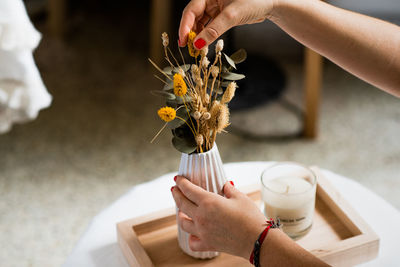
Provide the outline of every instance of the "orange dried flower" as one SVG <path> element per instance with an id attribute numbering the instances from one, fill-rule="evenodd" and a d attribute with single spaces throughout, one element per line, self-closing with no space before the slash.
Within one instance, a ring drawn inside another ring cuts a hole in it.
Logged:
<path id="1" fill-rule="evenodd" d="M 177 96 L 184 96 L 187 92 L 187 86 L 181 74 L 177 73 L 176 73 L 173 78 L 174 94 Z"/>
<path id="2" fill-rule="evenodd" d="M 199 56 L 200 51 L 195 49 L 194 44 L 193 42 L 197 35 L 196 34 L 194 31 L 190 31 L 188 35 L 188 40 L 187 45 L 188 43 L 188 49 L 190 56 L 195 57 L 195 58 Z"/>
<path id="3" fill-rule="evenodd" d="M 175 119 L 176 115 L 176 110 L 174 108 L 170 107 L 167 106 L 167 107 L 160 108 L 157 113 L 158 113 L 158 115 L 163 121 L 168 122 L 169 122 Z"/>

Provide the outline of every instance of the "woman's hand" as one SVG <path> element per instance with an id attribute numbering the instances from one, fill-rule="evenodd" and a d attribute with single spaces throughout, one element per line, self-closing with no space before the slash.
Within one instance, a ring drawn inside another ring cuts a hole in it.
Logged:
<path id="1" fill-rule="evenodd" d="M 190 30 L 195 30 L 198 34 L 194 42 L 197 49 L 200 49 L 216 40 L 221 35 L 229 29 L 238 25 L 258 23 L 263 21 L 271 16 L 274 0 L 191 0 L 183 12 L 179 30 L 179 43 L 181 46 L 185 46 L 187 42 L 187 36 Z"/>
<path id="2" fill-rule="evenodd" d="M 176 180 L 177 185 L 171 188 L 174 199 L 179 210 L 179 223 L 183 230 L 191 234 L 189 241 L 190 248 L 195 251 L 217 251 L 224 252 L 243 257 L 248 259 L 252 251 L 254 244 L 260 233 L 264 230 L 266 218 L 252 200 L 244 194 L 239 191 L 228 181 L 224 186 L 225 198 L 217 194 L 208 192 L 192 183 L 185 178 L 178 176 Z"/>

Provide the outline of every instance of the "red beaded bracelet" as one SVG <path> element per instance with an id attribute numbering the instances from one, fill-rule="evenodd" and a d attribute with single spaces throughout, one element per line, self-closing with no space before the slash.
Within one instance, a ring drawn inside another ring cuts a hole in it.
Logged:
<path id="1" fill-rule="evenodd" d="M 267 226 L 259 236 L 254 245 L 254 247 L 249 259 L 250 263 L 256 266 L 257 267 L 259 267 L 259 262 L 260 250 L 264 240 L 266 240 L 265 239 L 270 228 L 279 228 L 280 226 L 280 222 L 279 218 L 275 224 L 275 221 L 271 219 L 269 220 L 271 221 L 267 221 Z"/>

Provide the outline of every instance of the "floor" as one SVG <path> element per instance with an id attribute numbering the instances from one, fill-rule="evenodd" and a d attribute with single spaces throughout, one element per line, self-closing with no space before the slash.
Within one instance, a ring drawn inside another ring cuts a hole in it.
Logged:
<path id="1" fill-rule="evenodd" d="M 149 90 L 160 86 L 148 64 L 145 52 L 146 41 L 131 36 L 115 34 L 115 25 L 101 24 L 91 25 L 89 21 L 64 43 L 45 36 L 35 55 L 45 83 L 54 98 L 53 106 L 41 112 L 37 120 L 23 125 L 17 125 L 7 134 L 0 136 L 0 226 L 1 240 L 0 261 L 3 266 L 60 266 L 90 222 L 91 218 L 136 184 L 149 181 L 167 172 L 176 171 L 179 161 L 179 154 L 170 146 L 170 133 L 164 132 L 153 145 L 148 142 L 162 125 L 154 111 L 162 104 L 161 100 L 149 94 Z M 398 194 L 400 186 L 400 100 L 376 89 L 352 76 L 327 61 L 325 66 L 319 137 L 314 140 L 295 139 L 284 141 L 253 141 L 231 134 L 225 134 L 219 137 L 218 144 L 224 162 L 270 160 L 292 160 L 329 169 L 358 181 L 375 192 L 400 210 L 400 198 Z M 244 122 L 261 131 L 267 131 L 275 124 L 287 121 L 275 113 L 278 109 L 266 106 L 235 115 L 232 119 L 233 123 Z M 300 104 L 302 66 L 300 62 L 282 61 L 282 66 L 290 78 L 286 97 Z M 138 30 L 139 26 L 133 26 L 132 30 Z"/>

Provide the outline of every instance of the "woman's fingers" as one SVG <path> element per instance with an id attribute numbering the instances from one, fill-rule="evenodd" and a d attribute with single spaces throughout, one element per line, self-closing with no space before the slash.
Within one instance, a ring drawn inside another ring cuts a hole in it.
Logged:
<path id="1" fill-rule="evenodd" d="M 192 202 L 198 205 L 201 199 L 208 198 L 207 194 L 211 194 L 200 187 L 194 184 L 187 179 L 181 176 L 177 176 L 176 183 L 180 190 L 184 195 L 184 196 Z M 189 217 L 193 217 L 189 215 L 188 213 Z"/>
<path id="2" fill-rule="evenodd" d="M 179 43 L 182 47 L 186 45 L 187 43 L 187 37 L 189 32 L 194 28 L 196 21 L 196 19 L 202 17 L 206 8 L 206 0 L 191 0 L 184 10 L 182 16 L 179 29 Z"/>
<path id="3" fill-rule="evenodd" d="M 215 250 L 208 246 L 201 240 L 196 236 L 194 235 L 190 235 L 189 240 L 189 246 L 191 250 L 196 251 L 210 251 Z"/>
<path id="4" fill-rule="evenodd" d="M 227 182 L 226 182 L 223 188 L 223 190 L 225 197 L 229 199 L 236 196 L 239 191 L 234 187 L 234 185 L 233 181 L 229 181 Z"/>
<path id="5" fill-rule="evenodd" d="M 181 211 L 179 211 L 178 216 L 178 220 L 180 225 L 183 230 L 193 235 L 197 235 L 197 233 L 195 225 L 192 219 L 190 218 L 185 214 Z"/>
<path id="6" fill-rule="evenodd" d="M 196 30 L 198 32 L 202 31 L 205 27 L 210 21 L 212 18 L 208 14 L 204 13 L 202 17 L 197 21 Z"/>
<path id="7" fill-rule="evenodd" d="M 219 37 L 225 32 L 231 28 L 236 25 L 237 17 L 237 11 L 232 5 L 228 6 L 219 14 L 199 33 L 194 41 L 195 45 L 199 43 L 203 45 L 201 47 L 195 46 L 199 50 L 215 41 Z M 200 42 L 195 42 L 200 39 L 204 40 Z"/>
<path id="8" fill-rule="evenodd" d="M 193 219 L 197 206 L 183 195 L 180 189 L 176 186 L 174 188 L 173 186 L 172 193 L 173 197 L 179 210 L 186 214 Z"/>

